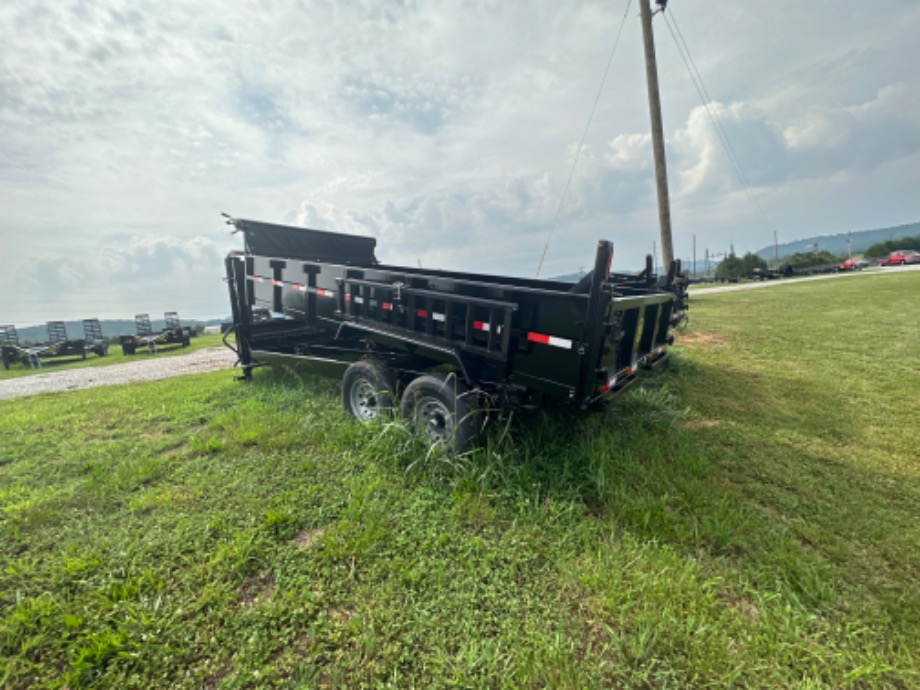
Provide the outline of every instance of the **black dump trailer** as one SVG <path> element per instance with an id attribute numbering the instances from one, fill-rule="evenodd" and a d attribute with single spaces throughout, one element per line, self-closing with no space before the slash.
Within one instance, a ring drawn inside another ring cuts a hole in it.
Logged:
<path id="1" fill-rule="evenodd" d="M 47 341 L 36 345 L 21 345 L 18 341 L 18 334 L 13 326 L 4 326 L 2 357 L 4 368 L 8 369 L 10 364 L 16 362 L 28 363 L 31 368 L 41 368 L 43 359 L 59 357 L 74 357 L 86 360 L 86 342 L 82 339 L 69 339 L 66 332 L 66 327 L 64 321 L 48 321 L 47 326 Z"/>
<path id="2" fill-rule="evenodd" d="M 191 329 L 187 327 L 182 327 L 177 312 L 164 312 L 164 329 L 160 331 L 154 331 L 148 314 L 136 314 L 135 320 L 136 335 L 126 335 L 120 337 L 121 346 L 124 355 L 134 355 L 139 347 L 146 347 L 151 354 L 155 353 L 164 346 L 174 346 L 187 347 L 190 343 Z"/>
<path id="3" fill-rule="evenodd" d="M 474 444 L 483 419 L 499 406 L 538 395 L 561 399 L 586 410 L 634 383 L 641 369 L 661 364 L 686 309 L 686 282 L 676 261 L 664 276 L 655 276 L 649 256 L 644 271 L 636 275 L 611 273 L 612 243 L 598 241 L 593 269 L 576 284 L 562 282 L 393 266 L 380 263 L 375 256 L 376 239 L 237 219 L 228 220 L 244 237 L 245 251 L 231 253 L 225 260 L 237 354 L 244 378 L 250 378 L 255 367 L 276 364 L 342 379 L 342 403 L 347 413 L 366 422 L 397 408 L 411 427 L 434 444 L 443 443 L 449 450 L 460 451 Z M 285 318 L 255 320 L 253 313 L 266 309 Z"/>

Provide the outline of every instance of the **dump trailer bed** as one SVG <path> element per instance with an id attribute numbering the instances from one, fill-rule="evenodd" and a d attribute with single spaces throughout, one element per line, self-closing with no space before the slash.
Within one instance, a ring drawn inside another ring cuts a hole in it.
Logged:
<path id="1" fill-rule="evenodd" d="M 584 409 L 633 383 L 640 369 L 662 362 L 673 339 L 670 331 L 684 315 L 686 294 L 678 263 L 662 279 L 652 274 L 650 259 L 641 275 L 611 274 L 613 246 L 604 240 L 597 244 L 594 268 L 578 284 L 385 265 L 375 260 L 375 239 L 233 219 L 232 224 L 244 235 L 246 251 L 227 256 L 226 267 L 238 354 L 245 378 L 259 365 L 280 363 L 327 375 L 343 377 L 343 401 L 347 411 L 361 417 L 360 396 L 351 395 L 349 370 L 372 368 L 396 390 L 392 404 L 403 386 L 409 391 L 415 378 L 434 376 L 475 395 L 480 410 L 483 397 L 495 400 L 538 393 L 566 400 Z M 252 316 L 258 308 L 285 315 L 283 319 L 259 321 Z"/>

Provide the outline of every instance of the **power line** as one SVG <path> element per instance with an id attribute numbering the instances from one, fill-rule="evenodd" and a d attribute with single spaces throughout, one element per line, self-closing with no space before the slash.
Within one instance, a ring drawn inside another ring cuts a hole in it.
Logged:
<path id="1" fill-rule="evenodd" d="M 614 55 L 621 38 L 632 0 L 628 0 L 617 35 L 614 42 L 585 127 L 565 186 L 537 268 L 535 277 L 539 277 L 551 239 L 553 235 L 567 194 L 583 147 L 610 69 Z"/>
<path id="2" fill-rule="evenodd" d="M 678 24 L 672 11 L 663 14 L 667 26 L 703 105 L 713 124 L 714 129 L 745 192 L 754 209 L 765 223 L 769 225 L 766 214 L 753 193 L 728 137 L 720 118 L 712 105 L 713 101 L 707 89 Z"/>

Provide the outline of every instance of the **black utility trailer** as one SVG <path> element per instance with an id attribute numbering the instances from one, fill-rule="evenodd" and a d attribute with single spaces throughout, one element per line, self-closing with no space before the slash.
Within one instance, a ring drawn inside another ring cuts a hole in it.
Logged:
<path id="1" fill-rule="evenodd" d="M 16 327 L 11 324 L 4 324 L 0 326 L 0 356 L 4 369 L 8 369 L 11 363 L 19 361 L 20 353 L 20 348 L 18 334 Z"/>
<path id="2" fill-rule="evenodd" d="M 124 355 L 134 355 L 139 347 L 146 347 L 151 354 L 155 353 L 164 346 L 178 345 L 186 348 L 190 343 L 191 329 L 187 327 L 182 327 L 177 312 L 164 312 L 164 329 L 160 331 L 154 331 L 148 314 L 136 314 L 135 320 L 136 335 L 126 335 L 120 337 L 121 346 Z"/>
<path id="3" fill-rule="evenodd" d="M 671 331 L 685 316 L 687 286 L 676 261 L 664 277 L 653 275 L 651 257 L 639 275 L 611 274 L 612 243 L 599 241 L 593 269 L 576 284 L 385 265 L 375 258 L 376 239 L 237 219 L 228 220 L 244 235 L 245 251 L 231 253 L 225 260 L 237 351 L 244 378 L 250 378 L 254 368 L 272 363 L 342 378 L 342 403 L 348 414 L 368 421 L 397 406 L 405 419 L 432 442 L 460 451 L 474 443 L 484 414 L 506 402 L 540 394 L 564 400 L 585 409 L 620 392 L 635 381 L 640 370 L 662 363 L 673 340 Z M 260 322 L 252 317 L 259 308 L 286 315 L 287 319 Z"/>
<path id="4" fill-rule="evenodd" d="M 103 335 L 101 325 L 97 318 L 83 319 L 84 338 L 86 350 L 94 352 L 97 356 L 102 357 L 107 356 L 109 352 L 109 345 Z"/>
<path id="5" fill-rule="evenodd" d="M 47 326 L 48 338 L 46 342 L 34 345 L 25 345 L 19 343 L 17 331 L 14 326 L 9 325 L 0 327 L 2 343 L 2 361 L 4 368 L 8 369 L 10 364 L 17 362 L 28 363 L 31 368 L 41 368 L 43 359 L 58 357 L 75 357 L 86 360 L 86 341 L 82 339 L 69 339 L 66 332 L 66 327 L 63 321 L 48 321 Z"/>

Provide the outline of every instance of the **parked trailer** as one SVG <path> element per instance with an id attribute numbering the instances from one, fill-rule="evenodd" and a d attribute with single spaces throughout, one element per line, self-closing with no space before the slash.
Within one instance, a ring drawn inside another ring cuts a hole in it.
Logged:
<path id="1" fill-rule="evenodd" d="M 5 342 L 2 357 L 4 368 L 8 369 L 10 363 L 17 362 L 28 363 L 31 368 L 41 368 L 43 359 L 58 357 L 78 357 L 86 360 L 86 345 L 83 339 L 69 339 L 66 332 L 66 327 L 63 321 L 50 321 L 46 323 L 48 338 L 46 342 L 35 345 L 21 345 L 18 341 L 18 335 L 14 327 L 6 326 Z"/>
<path id="2" fill-rule="evenodd" d="M 135 319 L 136 335 L 121 336 L 120 340 L 122 349 L 124 355 L 134 355 L 139 347 L 146 347 L 151 354 L 156 353 L 163 345 L 178 345 L 186 348 L 190 343 L 191 329 L 187 327 L 182 327 L 177 312 L 165 312 L 164 316 L 165 328 L 161 331 L 154 332 L 148 314 L 136 314 Z"/>
<path id="3" fill-rule="evenodd" d="M 245 251 L 232 253 L 225 259 L 237 353 L 245 379 L 259 366 L 277 364 L 342 379 L 341 398 L 347 414 L 366 422 L 397 407 L 410 426 L 434 443 L 459 452 L 475 443 L 482 417 L 497 404 L 542 395 L 563 399 L 584 410 L 615 395 L 634 383 L 641 369 L 661 364 L 686 309 L 686 283 L 675 261 L 664 278 L 653 274 L 651 257 L 639 275 L 610 273 L 614 247 L 607 240 L 598 242 L 593 269 L 575 285 L 560 282 L 394 266 L 378 263 L 372 238 L 230 218 L 228 222 L 244 235 Z M 260 321 L 252 317 L 258 308 L 285 315 L 286 319 Z"/>
<path id="4" fill-rule="evenodd" d="M 0 359 L 5 370 L 9 368 L 10 364 L 19 360 L 19 342 L 17 329 L 11 324 L 0 325 Z"/>
<path id="5" fill-rule="evenodd" d="M 84 338 L 86 350 L 94 352 L 99 357 L 107 356 L 109 351 L 109 345 L 103 335 L 101 325 L 97 318 L 83 319 Z"/>

